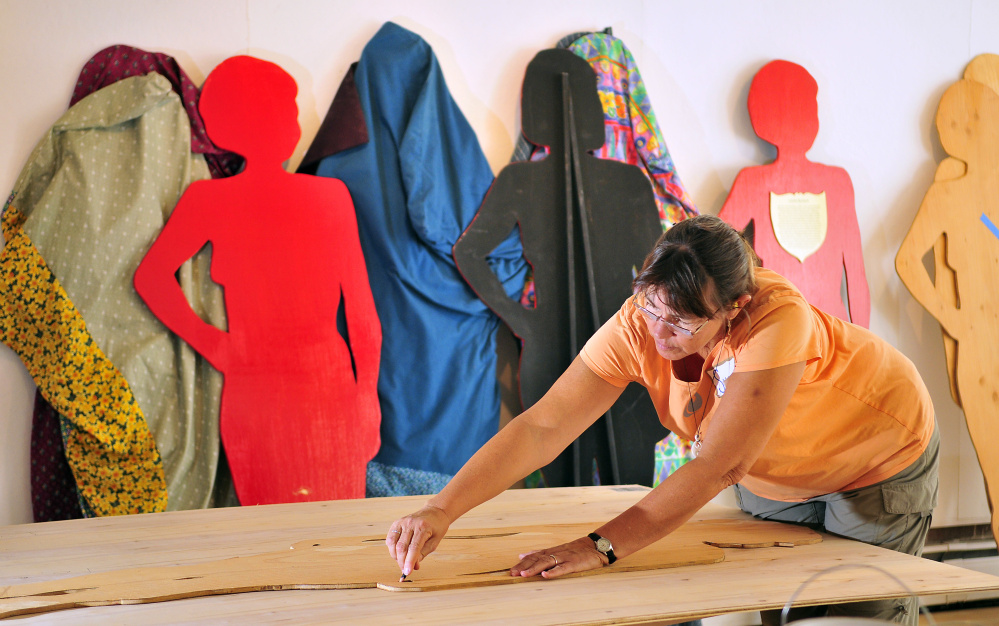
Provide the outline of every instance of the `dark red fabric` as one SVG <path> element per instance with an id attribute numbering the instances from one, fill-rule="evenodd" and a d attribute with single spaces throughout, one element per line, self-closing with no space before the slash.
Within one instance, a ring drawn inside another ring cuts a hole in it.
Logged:
<path id="1" fill-rule="evenodd" d="M 180 97 L 190 120 L 192 152 L 204 154 L 213 178 L 227 177 L 238 172 L 242 164 L 242 157 L 219 148 L 212 143 L 206 132 L 198 108 L 200 90 L 180 67 L 176 60 L 166 54 L 149 52 L 125 45 L 114 45 L 100 51 L 91 58 L 82 69 L 71 100 L 70 106 L 97 90 L 127 77 L 143 75 L 153 72 L 159 73 L 169 80 Z"/>
<path id="2" fill-rule="evenodd" d="M 355 71 L 358 63 L 352 63 L 336 94 L 329 110 L 299 168 L 298 173 L 315 174 L 319 162 L 326 157 L 357 146 L 366 144 L 369 140 L 368 131 L 355 80 Z"/>
<path id="3" fill-rule="evenodd" d="M 34 521 L 39 522 L 83 518 L 77 491 L 76 483 L 66 458 L 61 434 L 59 416 L 40 394 L 36 393 L 31 436 L 31 490 Z"/>

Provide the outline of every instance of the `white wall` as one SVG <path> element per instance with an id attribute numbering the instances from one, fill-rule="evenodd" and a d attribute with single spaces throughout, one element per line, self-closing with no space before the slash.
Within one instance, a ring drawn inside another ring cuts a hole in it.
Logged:
<path id="1" fill-rule="evenodd" d="M 872 329 L 914 360 L 933 396 L 944 439 L 943 490 L 937 523 L 981 523 L 989 519 L 981 482 L 961 413 L 949 398 L 938 324 L 910 297 L 894 271 L 894 256 L 942 155 L 932 123 L 937 101 L 976 53 L 999 52 L 999 3 L 986 0 L 716 0 L 712 1 L 632 0 L 509 0 L 499 3 L 434 0 L 171 0 L 0 0 L 0 189 L 10 190 L 35 141 L 64 112 L 81 65 L 103 46 L 119 43 L 172 54 L 198 83 L 224 57 L 247 52 L 279 63 L 298 80 L 303 139 L 290 165 L 296 166 L 311 140 L 347 68 L 382 23 L 391 19 L 423 36 L 434 48 L 455 98 L 474 127 L 495 171 L 507 161 L 518 130 L 520 81 L 529 58 L 570 32 L 610 27 L 634 52 L 679 172 L 703 212 L 717 213 L 738 170 L 773 158 L 772 149 L 753 135 L 744 106 L 750 79 L 765 62 L 781 57 L 804 65 L 818 81 L 821 128 L 810 158 L 844 168 L 852 175 L 872 301 Z M 28 449 L 33 387 L 15 355 L 0 345 L 0 524 L 29 522 Z"/>

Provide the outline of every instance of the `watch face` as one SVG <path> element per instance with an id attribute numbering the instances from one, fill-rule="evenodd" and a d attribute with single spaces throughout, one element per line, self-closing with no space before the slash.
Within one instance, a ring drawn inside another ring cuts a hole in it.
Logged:
<path id="1" fill-rule="evenodd" d="M 612 549 L 612 544 L 608 539 L 601 537 L 596 543 L 596 549 L 601 552 L 606 554 L 608 551 Z"/>

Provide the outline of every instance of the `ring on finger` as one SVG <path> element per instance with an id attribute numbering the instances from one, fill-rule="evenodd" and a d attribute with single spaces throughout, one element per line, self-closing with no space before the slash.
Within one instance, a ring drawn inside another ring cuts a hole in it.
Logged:
<path id="1" fill-rule="evenodd" d="M 402 531 L 400 530 L 391 530 L 388 532 L 399 534 L 401 534 Z"/>
<path id="2" fill-rule="evenodd" d="M 560 564 L 557 558 L 554 554 L 547 555 L 554 559 L 555 566 L 557 566 Z"/>

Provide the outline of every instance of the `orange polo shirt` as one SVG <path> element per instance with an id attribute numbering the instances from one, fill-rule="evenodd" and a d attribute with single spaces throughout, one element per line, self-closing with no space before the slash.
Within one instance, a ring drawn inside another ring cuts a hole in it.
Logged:
<path id="1" fill-rule="evenodd" d="M 659 355 L 642 316 L 629 300 L 585 345 L 580 355 L 585 364 L 602 379 L 621 388 L 634 381 L 647 388 L 664 426 L 691 440 L 700 424 L 702 440 L 709 439 L 711 419 L 724 397 L 725 379 L 733 372 L 749 372 L 805 361 L 805 372 L 774 434 L 741 484 L 758 496 L 781 501 L 800 501 L 820 495 L 868 486 L 894 476 L 917 459 L 925 449 L 935 426 L 931 399 L 913 363 L 892 346 L 865 328 L 843 321 L 809 305 L 799 291 L 782 276 L 761 267 L 756 273 L 758 291 L 733 323 L 730 339 L 718 343 L 704 362 L 699 381 L 688 383 L 673 376 L 673 363 Z M 705 401 L 691 411 L 691 401 L 698 393 Z"/>

